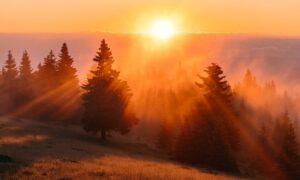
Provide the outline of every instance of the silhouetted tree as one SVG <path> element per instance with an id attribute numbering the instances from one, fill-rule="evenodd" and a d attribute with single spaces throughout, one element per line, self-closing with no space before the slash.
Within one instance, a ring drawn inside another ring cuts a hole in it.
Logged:
<path id="1" fill-rule="evenodd" d="M 175 153 L 176 158 L 182 161 L 193 163 L 215 169 L 234 172 L 238 171 L 234 152 L 239 148 L 239 138 L 238 140 L 239 132 L 237 126 L 238 122 L 232 102 L 233 95 L 230 87 L 223 74 L 222 68 L 213 63 L 205 69 L 207 76 L 200 76 L 201 82 L 196 82 L 196 84 L 200 89 L 200 93 L 204 96 L 196 102 L 197 110 L 192 113 L 181 128 L 181 132 L 176 144 Z"/>
<path id="2" fill-rule="evenodd" d="M 106 133 L 109 131 L 117 131 L 123 133 L 129 132 L 131 126 L 137 122 L 133 115 L 129 115 L 127 111 L 128 104 L 132 94 L 131 93 L 129 88 L 127 82 L 123 81 L 119 79 L 119 72 L 113 69 L 112 65 L 114 61 L 110 49 L 104 40 L 102 40 L 101 45 L 98 52 L 96 56 L 93 60 L 97 63 L 97 69 L 91 71 L 92 77 L 88 78 L 88 82 L 82 87 L 85 91 L 83 95 L 83 104 L 85 111 L 82 120 L 84 128 L 87 132 L 91 132 L 96 134 L 99 130 L 101 133 L 102 140 L 106 140 Z"/>
<path id="3" fill-rule="evenodd" d="M 30 59 L 27 51 L 24 51 L 23 54 L 20 65 L 19 70 L 18 86 L 17 99 L 18 106 L 19 106 L 32 100 L 33 96 L 34 96 L 33 91 L 32 82 L 33 84 L 33 74 Z"/>
<path id="4" fill-rule="evenodd" d="M 283 143 L 284 137 L 288 128 L 288 127 L 290 120 L 289 113 L 290 112 L 286 111 L 278 117 L 275 122 L 274 125 L 273 133 L 272 138 L 272 143 L 275 144 L 276 144 L 276 148 L 274 148 L 274 150 L 276 154 L 280 154 L 280 147 Z"/>
<path id="5" fill-rule="evenodd" d="M 24 51 L 23 54 L 21 61 L 21 64 L 19 70 L 19 77 L 21 81 L 29 82 L 32 78 L 32 70 L 33 72 L 31 65 L 30 59 L 27 51 Z"/>
<path id="6" fill-rule="evenodd" d="M 49 91 L 54 89 L 57 88 L 58 84 L 56 61 L 55 55 L 54 54 L 52 50 L 51 50 L 49 54 L 44 58 L 44 61 L 42 65 L 39 64 L 38 70 L 39 70 L 37 74 L 38 75 L 39 87 L 42 92 Z"/>
<path id="7" fill-rule="evenodd" d="M 293 123 L 291 121 L 287 112 L 286 112 L 284 116 L 285 116 L 286 126 L 282 126 L 281 128 L 284 128 L 280 131 L 276 132 L 277 133 L 282 133 L 282 140 L 281 144 L 277 144 L 280 148 L 277 155 L 279 162 L 282 167 L 284 171 L 290 179 L 296 179 L 300 177 L 300 146 L 298 141 L 296 135 Z"/>
<path id="8" fill-rule="evenodd" d="M 58 77 L 57 72 L 56 59 L 54 54 L 52 50 L 51 50 L 47 56 L 44 59 L 43 63 L 38 65 L 38 71 L 35 73 L 36 77 L 36 98 L 39 99 L 39 100 L 35 106 L 35 111 L 31 113 L 33 113 L 35 117 L 36 118 L 42 120 L 54 120 L 56 117 L 53 115 L 58 111 L 57 100 L 59 94 L 57 90 L 59 85 Z"/>
<path id="9" fill-rule="evenodd" d="M 258 86 L 257 85 L 256 79 L 252 73 L 248 68 L 245 74 L 243 83 L 246 88 L 250 88 Z"/>
<path id="10" fill-rule="evenodd" d="M 205 153 L 205 164 L 217 169 L 225 170 L 230 171 L 237 171 L 237 165 L 235 160 L 234 151 L 238 149 L 239 144 L 238 119 L 236 115 L 235 116 L 235 111 L 232 105 L 232 101 L 233 95 L 230 87 L 223 74 L 221 67 L 216 64 L 212 63 L 205 71 L 207 75 L 206 77 L 200 76 L 202 82 L 196 83 L 204 92 L 204 96 L 205 102 L 208 106 L 208 110 L 204 114 L 199 121 L 202 121 L 198 127 L 199 129 L 199 135 L 198 137 L 202 147 L 198 149 L 201 150 L 203 148 L 201 153 Z"/>
<path id="11" fill-rule="evenodd" d="M 11 51 L 8 51 L 8 58 L 5 62 L 5 65 L 3 71 L 3 77 L 6 84 L 7 85 L 12 86 L 8 88 L 10 88 L 14 85 L 18 75 L 18 71 L 17 69 L 15 60 L 12 55 Z M 11 88 L 10 90 L 12 90 Z"/>
<path id="12" fill-rule="evenodd" d="M 266 82 L 265 85 L 265 89 L 266 93 L 270 94 L 271 96 L 275 96 L 276 94 L 276 90 L 277 92 L 275 82 L 273 81 L 268 81 L 270 82 Z"/>
<path id="13" fill-rule="evenodd" d="M 73 58 L 70 56 L 67 45 L 66 43 L 63 43 L 59 56 L 59 58 L 57 62 L 57 77 L 59 87 L 57 91 L 57 97 L 56 99 L 58 108 L 57 115 L 57 119 L 66 120 L 74 122 L 80 119 L 80 91 L 79 82 L 76 74 L 77 70 L 73 67 Z"/>
<path id="14" fill-rule="evenodd" d="M 15 59 L 14 59 L 12 54 L 11 51 L 8 51 L 8 56 L 6 62 L 5 60 L 5 65 L 3 69 L 2 68 L 3 84 L 3 92 L 6 97 L 6 100 L 4 100 L 6 103 L 6 111 L 10 111 L 13 110 L 16 104 L 16 97 L 17 81 L 18 71 L 16 65 Z"/>
<path id="15" fill-rule="evenodd" d="M 78 80 L 76 74 L 76 69 L 72 66 L 73 64 L 73 58 L 69 55 L 68 48 L 66 43 L 63 43 L 59 56 L 59 58 L 57 62 L 57 73 L 59 77 L 60 84 L 69 83 L 74 83 L 75 86 L 78 86 Z"/>

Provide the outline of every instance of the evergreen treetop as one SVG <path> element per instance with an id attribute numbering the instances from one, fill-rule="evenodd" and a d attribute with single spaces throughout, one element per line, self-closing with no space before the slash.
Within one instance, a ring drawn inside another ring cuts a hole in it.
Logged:
<path id="1" fill-rule="evenodd" d="M 11 51 L 8 51 L 8 58 L 5 62 L 4 75 L 5 80 L 10 81 L 15 80 L 17 78 L 18 72 L 16 64 L 15 59 L 14 59 L 12 54 Z"/>
<path id="2" fill-rule="evenodd" d="M 21 80 L 29 80 L 31 78 L 32 74 L 32 69 L 30 59 L 27 51 L 24 51 L 23 54 L 21 61 L 21 64 L 19 69 L 20 75 L 19 75 Z"/>
<path id="3" fill-rule="evenodd" d="M 68 48 L 66 43 L 63 43 L 59 56 L 59 58 L 57 62 L 57 69 L 58 75 L 62 82 L 68 81 L 72 81 L 72 80 L 76 79 L 76 69 L 72 66 L 73 64 L 73 59 L 69 54 Z"/>
<path id="4" fill-rule="evenodd" d="M 84 129 L 88 132 L 97 133 L 99 130 L 101 133 L 102 139 L 105 140 L 107 131 L 117 131 L 123 133 L 127 133 L 135 122 L 135 118 L 132 116 L 126 116 L 128 115 L 126 111 L 129 101 L 131 97 L 131 93 L 127 82 L 123 81 L 118 78 L 119 72 L 111 68 L 114 61 L 110 50 L 104 39 L 102 40 L 101 45 L 98 52 L 93 60 L 97 62 L 97 66 L 96 70 L 92 70 L 91 72 L 93 76 L 89 78 L 87 83 L 82 86 L 85 91 L 83 95 L 83 105 L 85 109 L 82 121 L 84 126 Z"/>
<path id="5" fill-rule="evenodd" d="M 211 65 L 207 67 L 204 71 L 205 71 L 207 75 L 206 77 L 200 76 L 199 76 L 202 81 L 202 83 L 196 82 L 196 85 L 202 89 L 203 89 L 205 94 L 204 94 L 206 98 L 213 101 L 228 105 L 231 104 L 232 92 L 230 87 L 227 81 L 225 80 L 226 76 L 224 76 L 221 67 L 214 63 L 211 64 Z"/>

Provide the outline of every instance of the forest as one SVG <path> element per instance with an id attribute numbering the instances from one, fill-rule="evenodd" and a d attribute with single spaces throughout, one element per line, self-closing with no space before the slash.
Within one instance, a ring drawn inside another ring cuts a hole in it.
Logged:
<path id="1" fill-rule="evenodd" d="M 159 124 L 156 135 L 153 140 L 158 152 L 179 163 L 189 164 L 193 166 L 248 177 L 275 179 L 297 179 L 300 175 L 300 127 L 298 117 L 300 105 L 300 97 L 287 91 L 280 93 L 273 79 L 260 84 L 251 70 L 247 70 L 237 83 L 231 84 L 227 79 L 225 69 L 212 61 L 203 71 L 198 73 L 197 81 L 193 82 L 188 81 L 181 88 L 181 92 L 168 91 L 160 96 L 168 101 L 174 109 L 167 108 L 162 104 L 154 104 L 152 109 L 160 109 L 163 118 L 158 119 Z M 19 65 L 17 65 L 12 51 L 8 51 L 7 58 L 1 72 L 0 79 L 0 109 L 1 115 L 22 119 L 29 119 L 45 123 L 57 123 L 63 125 L 74 125 L 93 135 L 100 134 L 99 142 L 110 142 L 112 133 L 116 132 L 123 135 L 127 134 L 137 125 L 144 120 L 136 115 L 137 113 L 131 98 L 135 95 L 126 79 L 121 79 L 122 68 L 120 71 L 114 68 L 115 59 L 108 43 L 102 39 L 100 46 L 93 59 L 94 65 L 84 82 L 80 82 L 77 71 L 73 64 L 74 60 L 70 54 L 66 43 L 62 44 L 60 52 L 56 56 L 52 50 L 36 68 L 32 67 L 29 53 L 25 49 Z M 152 96 L 149 96 L 140 101 L 147 101 Z M 187 107 L 188 110 L 178 109 Z"/>

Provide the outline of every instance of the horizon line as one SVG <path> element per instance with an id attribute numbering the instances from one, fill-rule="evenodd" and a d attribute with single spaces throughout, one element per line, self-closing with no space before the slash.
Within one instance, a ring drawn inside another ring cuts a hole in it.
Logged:
<path id="1" fill-rule="evenodd" d="M 285 38 L 296 39 L 300 39 L 300 35 L 291 35 L 276 33 L 269 33 L 271 34 L 263 33 L 259 33 L 239 32 L 240 31 L 232 32 L 211 32 L 199 31 L 197 32 L 176 32 L 175 35 L 224 35 L 239 35 L 243 36 L 256 37 Z M 25 34 L 23 35 L 29 34 L 27 35 L 34 34 L 50 34 L 54 35 L 75 34 L 102 34 L 121 35 L 137 35 L 146 36 L 150 35 L 148 33 L 136 32 L 123 32 L 103 31 L 84 31 L 56 32 L 37 31 L 31 32 L 17 32 L 19 31 L 11 32 L 7 32 L 3 31 L 2 33 L 0 30 L 0 34 Z"/>

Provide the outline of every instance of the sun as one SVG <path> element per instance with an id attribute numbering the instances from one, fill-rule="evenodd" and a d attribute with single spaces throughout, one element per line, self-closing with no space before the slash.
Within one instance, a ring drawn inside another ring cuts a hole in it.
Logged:
<path id="1" fill-rule="evenodd" d="M 175 33 L 175 28 L 174 24 L 171 20 L 165 19 L 158 19 L 154 21 L 153 22 L 150 28 L 149 34 L 153 36 L 158 39 L 165 40 L 171 38 Z"/>

